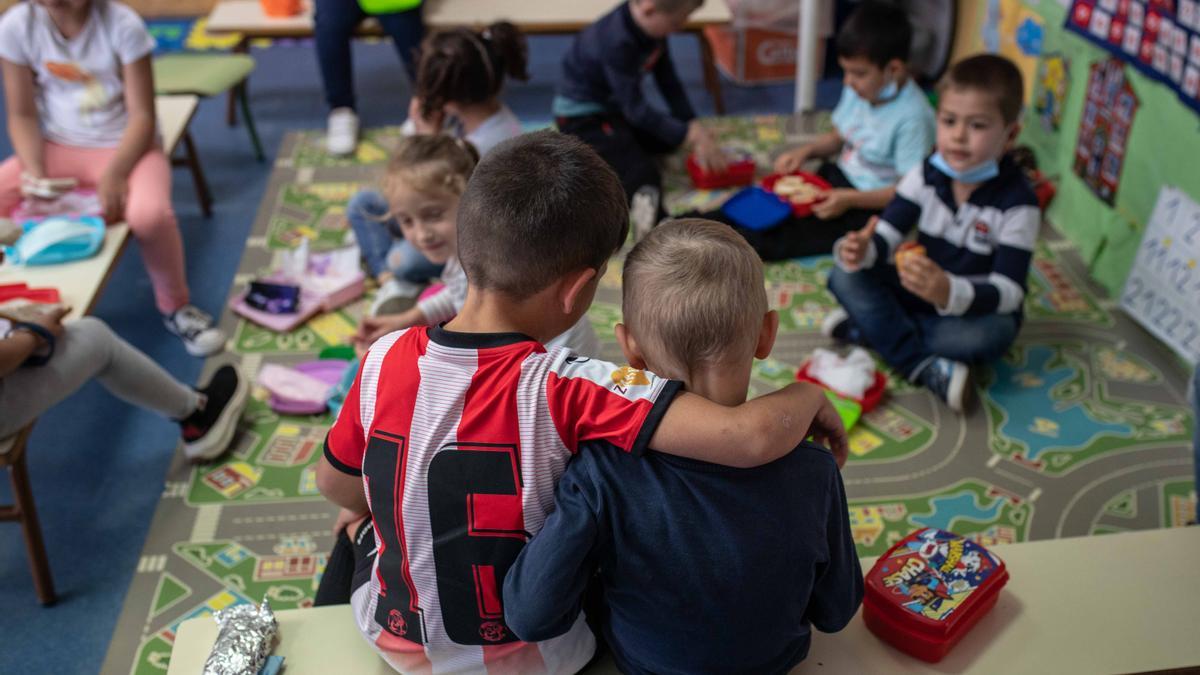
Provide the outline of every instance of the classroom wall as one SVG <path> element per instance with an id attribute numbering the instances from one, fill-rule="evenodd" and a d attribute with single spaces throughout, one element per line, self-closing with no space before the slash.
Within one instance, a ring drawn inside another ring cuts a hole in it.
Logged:
<path id="1" fill-rule="evenodd" d="M 997 51 L 1013 58 L 1026 76 L 1027 106 L 1022 141 L 1035 149 L 1043 172 L 1058 179 L 1058 193 L 1046 218 L 1080 246 L 1095 278 L 1116 294 L 1124 283 L 1161 187 L 1168 184 L 1180 187 L 1195 200 L 1200 201 L 1200 116 L 1180 102 L 1175 92 L 1126 65 L 1124 73 L 1140 103 L 1130 133 L 1120 184 L 1111 207 L 1094 194 L 1089 186 L 1073 171 L 1074 155 L 1086 98 L 1086 87 L 1092 63 L 1108 59 L 1110 54 L 1064 29 L 1067 0 L 967 0 L 960 2 L 959 29 L 956 38 L 955 58 L 982 51 Z M 1033 104 L 1039 67 L 1049 58 L 1061 56 L 1068 60 L 1068 83 L 1059 129 L 1046 128 Z"/>

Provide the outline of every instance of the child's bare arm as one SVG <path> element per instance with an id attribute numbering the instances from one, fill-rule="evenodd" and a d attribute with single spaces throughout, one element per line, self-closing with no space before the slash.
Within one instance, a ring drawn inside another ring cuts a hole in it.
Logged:
<path id="1" fill-rule="evenodd" d="M 25 172 L 35 178 L 46 178 L 43 151 L 44 140 L 41 132 L 39 115 L 35 99 L 35 87 L 33 71 L 29 67 L 0 59 L 2 66 L 9 138 Z"/>
<path id="2" fill-rule="evenodd" d="M 736 407 L 727 407 L 686 392 L 678 395 L 668 408 L 650 441 L 650 447 L 661 452 L 736 467 L 754 467 L 773 461 L 783 456 L 811 434 L 827 442 L 840 466 L 844 464 L 848 448 L 845 431 L 839 417 L 820 388 L 809 384 L 796 383 L 771 394 L 754 399 Z"/>
<path id="3" fill-rule="evenodd" d="M 841 150 L 844 140 L 835 129 L 816 137 L 808 143 L 784 152 L 775 161 L 775 171 L 782 173 L 788 173 L 799 170 L 810 159 L 828 157 L 835 154 Z"/>
<path id="4" fill-rule="evenodd" d="M 322 456 L 318 461 L 316 472 L 316 481 L 318 489 L 322 495 L 332 503 L 356 513 L 366 513 L 368 509 L 362 478 L 350 475 L 335 468 L 331 465 L 326 457 Z"/>

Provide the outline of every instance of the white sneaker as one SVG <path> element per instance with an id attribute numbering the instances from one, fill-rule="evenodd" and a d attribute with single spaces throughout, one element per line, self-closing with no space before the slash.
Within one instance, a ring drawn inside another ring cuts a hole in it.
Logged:
<path id="1" fill-rule="evenodd" d="M 180 338 L 189 354 L 198 357 L 206 357 L 223 351 L 227 336 L 213 325 L 212 317 L 189 303 L 172 314 L 163 316 L 164 324 L 168 330 Z"/>
<path id="2" fill-rule="evenodd" d="M 380 287 L 369 309 L 369 315 L 374 316 L 396 314 L 406 311 L 415 305 L 423 286 L 393 277 L 384 282 Z"/>
<path id="3" fill-rule="evenodd" d="M 827 313 L 821 325 L 821 332 L 825 337 L 837 339 L 841 337 L 840 333 L 844 333 L 843 324 L 849 320 L 849 315 L 842 307 L 836 307 Z"/>
<path id="4" fill-rule="evenodd" d="M 359 131 L 359 119 L 353 109 L 345 107 L 340 107 L 331 111 L 328 118 L 326 144 L 328 153 L 335 156 L 346 156 L 352 154 L 357 147 Z"/>
<path id="5" fill-rule="evenodd" d="M 633 195 L 630 208 L 630 217 L 633 225 L 634 243 L 640 241 L 657 225 L 659 205 L 661 197 L 658 189 L 651 186 L 643 186 Z"/>

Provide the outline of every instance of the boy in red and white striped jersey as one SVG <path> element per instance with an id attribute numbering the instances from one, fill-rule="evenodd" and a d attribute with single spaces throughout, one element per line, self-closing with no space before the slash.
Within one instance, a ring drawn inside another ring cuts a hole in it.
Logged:
<path id="1" fill-rule="evenodd" d="M 590 661 L 596 645 L 582 617 L 562 636 L 540 643 L 522 643 L 505 624 L 500 589 L 509 566 L 552 509 L 555 483 L 582 442 L 600 439 L 636 455 L 652 445 L 656 450 L 729 465 L 755 466 L 783 456 L 812 432 L 828 440 L 841 461 L 846 456 L 845 432 L 820 390 L 799 384 L 733 408 L 709 402 L 652 373 L 576 356 L 561 347 L 548 352 L 541 344 L 573 325 L 589 307 L 608 260 L 627 237 L 628 211 L 619 180 L 598 155 L 580 142 L 550 131 L 521 136 L 497 146 L 476 169 L 459 204 L 458 253 L 468 279 L 467 300 L 459 315 L 443 326 L 414 328 L 384 336 L 370 350 L 328 439 L 316 476 L 322 494 L 345 509 L 370 513 L 375 544 L 350 598 L 360 629 L 392 667 L 405 672 L 571 673 Z"/>

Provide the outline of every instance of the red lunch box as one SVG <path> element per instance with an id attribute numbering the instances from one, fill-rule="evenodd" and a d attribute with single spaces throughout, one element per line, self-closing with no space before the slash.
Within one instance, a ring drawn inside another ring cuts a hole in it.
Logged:
<path id="1" fill-rule="evenodd" d="M 748 156 L 743 156 L 729 162 L 723 171 L 715 172 L 706 171 L 695 161 L 694 156 L 689 155 L 686 161 L 686 167 L 694 186 L 698 189 L 709 190 L 745 186 L 753 183 L 756 167 L 754 160 Z"/>
<path id="2" fill-rule="evenodd" d="M 999 593 L 1009 577 L 1004 563 L 980 544 L 952 533 L 935 528 L 925 528 L 910 534 L 890 548 L 876 563 L 866 576 L 863 616 L 867 627 L 880 638 L 902 651 L 928 662 L 939 662 L 953 647 L 996 603 Z"/>

